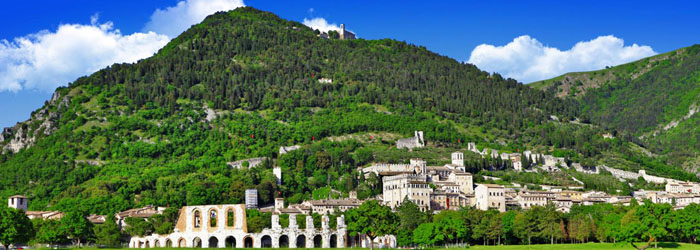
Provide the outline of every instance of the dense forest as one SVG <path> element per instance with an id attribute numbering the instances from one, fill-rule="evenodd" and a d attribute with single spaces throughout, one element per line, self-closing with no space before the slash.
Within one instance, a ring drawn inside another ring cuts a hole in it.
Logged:
<path id="1" fill-rule="evenodd" d="M 671 163 L 679 165 L 683 164 L 690 165 L 689 170 L 695 170 L 697 152 L 700 148 L 700 142 L 697 112 L 700 98 L 700 44 L 688 47 L 630 63 L 592 72 L 571 73 L 549 80 L 535 83 L 531 86 L 565 98 L 579 100 L 582 111 L 592 122 L 610 130 L 631 135 L 630 139 L 646 147 L 653 152 L 662 156 Z"/>
<path id="2" fill-rule="evenodd" d="M 173 40 L 154 56 L 134 64 L 116 64 L 57 89 L 53 99 L 32 114 L 32 119 L 0 133 L 0 197 L 22 194 L 31 198 L 30 210 L 66 210 L 81 206 L 89 213 L 107 214 L 146 204 L 175 206 L 242 202 L 245 188 L 259 189 L 261 204 L 267 204 L 275 197 L 284 197 L 288 203 L 296 203 L 332 189 L 344 195 L 356 190 L 362 199 L 381 193 L 381 181 L 375 177 L 365 178 L 355 170 L 373 161 L 404 162 L 418 154 L 436 165 L 452 151 L 465 150 L 467 141 L 508 153 L 529 149 L 568 158 L 588 166 L 602 164 L 628 170 L 646 169 L 649 173 L 684 180 L 698 180 L 695 176 L 639 150 L 631 134 L 621 133 L 614 139 L 603 139 L 604 128 L 587 123 L 588 119 L 576 100 L 556 98 L 553 92 L 537 90 L 429 51 L 422 47 L 392 40 L 344 40 L 319 38 L 313 30 L 299 23 L 282 19 L 273 14 L 247 7 L 211 15 Z M 431 149 L 410 152 L 394 148 L 396 138 L 411 136 L 414 130 L 423 130 Z M 607 190 L 627 185 L 605 177 L 584 177 L 588 189 Z M 478 161 L 473 157 L 467 162 L 472 172 L 507 170 L 508 166 L 496 161 Z M 273 159 L 253 168 L 233 169 L 225 163 L 252 157 L 268 157 Z M 278 147 L 300 144 L 302 149 L 280 156 Z M 271 169 L 275 163 L 283 169 L 282 183 L 278 185 Z M 26 146 L 16 152 L 7 147 L 19 141 Z M 519 179 L 541 184 L 549 183 L 533 177 Z"/>

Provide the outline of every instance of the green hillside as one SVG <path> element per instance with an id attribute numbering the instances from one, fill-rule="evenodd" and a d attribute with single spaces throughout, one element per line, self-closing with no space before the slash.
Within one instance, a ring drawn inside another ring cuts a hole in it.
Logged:
<path id="1" fill-rule="evenodd" d="M 686 161 L 686 166 L 692 166 L 700 144 L 698 118 L 695 114 L 698 110 L 698 102 L 700 98 L 700 45 L 692 46 L 630 63 L 597 71 L 566 74 L 549 80 L 533 83 L 531 87 L 544 90 L 563 98 L 570 97 L 577 99 L 580 103 L 583 115 L 589 118 L 591 122 L 621 133 L 629 134 L 630 139 L 640 142 L 655 153 L 666 157 L 675 164 L 682 164 Z"/>
<path id="2" fill-rule="evenodd" d="M 379 179 L 358 177 L 356 169 L 373 161 L 403 162 L 416 155 L 427 158 L 429 164 L 444 164 L 451 151 L 463 150 L 470 141 L 506 152 L 531 149 L 563 156 L 591 165 L 602 163 L 625 169 L 647 169 L 650 173 L 681 179 L 694 179 L 693 175 L 645 154 L 633 143 L 624 139 L 604 140 L 600 135 L 605 130 L 595 125 L 573 122 L 581 115 L 578 101 L 557 98 L 551 93 L 540 91 L 429 51 L 424 48 L 393 40 L 326 40 L 304 25 L 252 8 L 240 8 L 233 11 L 213 14 L 174 39 L 154 56 L 134 64 L 115 64 L 57 90 L 52 99 L 32 114 L 31 119 L 3 131 L 0 137 L 0 198 L 22 193 L 32 199 L 30 210 L 67 209 L 80 205 L 91 213 L 104 214 L 146 204 L 174 206 L 242 202 L 244 188 L 258 188 L 262 203 L 270 203 L 274 197 L 284 197 L 291 203 L 299 202 L 331 187 L 345 195 L 354 189 L 362 199 L 382 192 Z M 277 185 L 269 161 L 250 169 L 232 169 L 225 163 L 253 157 L 275 158 L 283 171 L 283 184 Z M 429 147 L 411 153 L 394 148 L 394 139 L 411 136 L 414 130 L 424 130 Z M 501 170 L 508 165 L 495 160 L 487 161 L 470 155 L 468 165 L 474 173 L 486 168 Z M 593 180 L 591 188 L 612 188 L 626 184 L 604 185 L 616 179 Z M 278 156 L 279 146 L 302 145 L 302 149 Z"/>

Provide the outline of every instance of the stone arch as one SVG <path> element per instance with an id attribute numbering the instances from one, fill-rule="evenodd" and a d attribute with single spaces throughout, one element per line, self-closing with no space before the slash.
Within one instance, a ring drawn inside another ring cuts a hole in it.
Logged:
<path id="1" fill-rule="evenodd" d="M 201 214 L 199 210 L 197 209 L 196 208 L 193 212 L 193 227 L 196 228 L 200 228 L 201 226 Z"/>
<path id="2" fill-rule="evenodd" d="M 271 248 L 272 246 L 272 238 L 268 235 L 264 235 L 261 239 L 261 247 L 264 248 Z"/>
<path id="3" fill-rule="evenodd" d="M 138 246 L 138 248 L 143 248 L 143 242 L 139 241 Z"/>
<path id="4" fill-rule="evenodd" d="M 184 238 L 180 238 L 178 241 L 178 247 L 181 248 L 186 247 L 186 240 Z"/>
<path id="5" fill-rule="evenodd" d="M 219 241 L 217 237 L 213 236 L 211 236 L 208 240 L 208 248 L 216 248 L 218 247 Z"/>
<path id="6" fill-rule="evenodd" d="M 209 227 L 213 228 L 217 227 L 218 221 L 217 222 L 218 210 L 215 208 L 211 208 L 210 210 L 209 208 L 208 215 L 207 213 L 209 223 Z"/>
<path id="7" fill-rule="evenodd" d="M 160 241 L 157 239 L 155 239 L 153 245 L 154 249 L 155 248 L 163 247 L 160 245 Z"/>
<path id="8" fill-rule="evenodd" d="M 192 242 L 193 242 L 192 247 L 195 248 L 201 248 L 202 246 L 202 241 L 199 237 L 195 237 Z"/>
<path id="9" fill-rule="evenodd" d="M 251 236 L 248 236 L 244 237 L 244 248 L 253 248 L 254 244 L 254 240 L 253 239 Z"/>
<path id="10" fill-rule="evenodd" d="M 228 248 L 236 248 L 236 240 L 234 236 L 227 236 L 225 240 L 225 247 Z"/>
<path id="11" fill-rule="evenodd" d="M 278 244 L 279 248 L 289 248 L 289 237 L 286 235 L 282 235 L 279 237 Z"/>
<path id="12" fill-rule="evenodd" d="M 304 235 L 298 235 L 296 239 L 296 247 L 299 248 L 306 248 L 306 236 Z"/>
<path id="13" fill-rule="evenodd" d="M 229 207 L 226 211 L 226 226 L 229 227 L 234 227 L 235 225 L 235 211 L 233 207 Z"/>
<path id="14" fill-rule="evenodd" d="M 172 241 L 170 239 L 166 239 L 165 243 L 165 247 L 168 248 L 172 248 Z"/>
<path id="15" fill-rule="evenodd" d="M 150 243 L 147 239 L 145 242 L 145 248 L 150 248 Z"/>
<path id="16" fill-rule="evenodd" d="M 322 236 L 320 235 L 315 235 L 313 239 L 313 243 L 314 243 L 313 247 L 316 248 L 321 248 L 322 246 Z"/>
<path id="17" fill-rule="evenodd" d="M 330 247 L 333 248 L 337 248 L 337 244 L 338 238 L 336 234 L 332 234 L 330 237 Z"/>

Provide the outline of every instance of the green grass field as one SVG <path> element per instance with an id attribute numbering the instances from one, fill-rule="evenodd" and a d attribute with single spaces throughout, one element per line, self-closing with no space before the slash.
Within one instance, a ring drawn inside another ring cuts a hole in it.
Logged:
<path id="1" fill-rule="evenodd" d="M 610 249 L 636 249 L 629 245 L 617 245 L 610 243 L 587 243 L 583 244 L 559 244 L 551 245 L 547 244 L 531 245 L 519 245 L 497 246 L 484 246 L 478 245 L 470 247 L 469 249 L 488 250 L 543 250 L 548 249 L 567 250 Z M 700 249 L 700 245 L 696 245 L 684 243 L 659 243 L 659 249 Z M 644 243 L 640 243 L 639 246 Z"/>
<path id="2" fill-rule="evenodd" d="M 468 248 L 448 248 L 455 250 L 467 250 L 465 249 L 474 250 L 546 250 L 550 249 L 565 250 L 613 249 L 635 249 L 629 245 L 616 245 L 609 243 L 586 243 L 584 244 L 558 244 L 552 245 L 548 244 L 526 245 L 514 245 L 492 246 L 475 245 Z M 659 243 L 659 249 L 700 249 L 700 244 L 676 243 Z M 94 248 L 84 247 L 80 250 L 117 250 L 118 248 L 113 249 L 107 248 Z M 155 249 L 170 250 L 176 250 L 180 248 L 157 248 Z M 425 248 L 434 250 L 445 249 L 444 247 L 436 247 L 434 248 Z M 360 248 L 345 248 L 348 249 L 362 249 Z M 126 248 L 120 248 L 125 250 Z M 71 249 L 75 250 L 76 248 Z"/>

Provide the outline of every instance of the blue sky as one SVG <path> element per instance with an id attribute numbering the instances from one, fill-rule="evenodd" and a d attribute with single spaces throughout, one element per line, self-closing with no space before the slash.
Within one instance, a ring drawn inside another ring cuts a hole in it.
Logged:
<path id="1" fill-rule="evenodd" d="M 700 4 L 693 1 L 432 1 L 316 1 L 198 0 L 100 1 L 74 0 L 70 1 L 11 1 L 2 3 L 0 12 L 0 45 L 0 127 L 6 127 L 25 119 L 48 99 L 55 88 L 114 62 L 130 62 L 150 55 L 179 31 L 200 20 L 207 11 L 234 8 L 242 4 L 273 12 L 283 17 L 312 25 L 327 24 L 326 28 L 343 23 L 362 38 L 369 39 L 390 38 L 424 46 L 437 53 L 475 64 L 485 70 L 499 73 L 526 82 L 549 78 L 570 71 L 593 70 L 688 46 L 700 42 L 700 17 Z"/>

